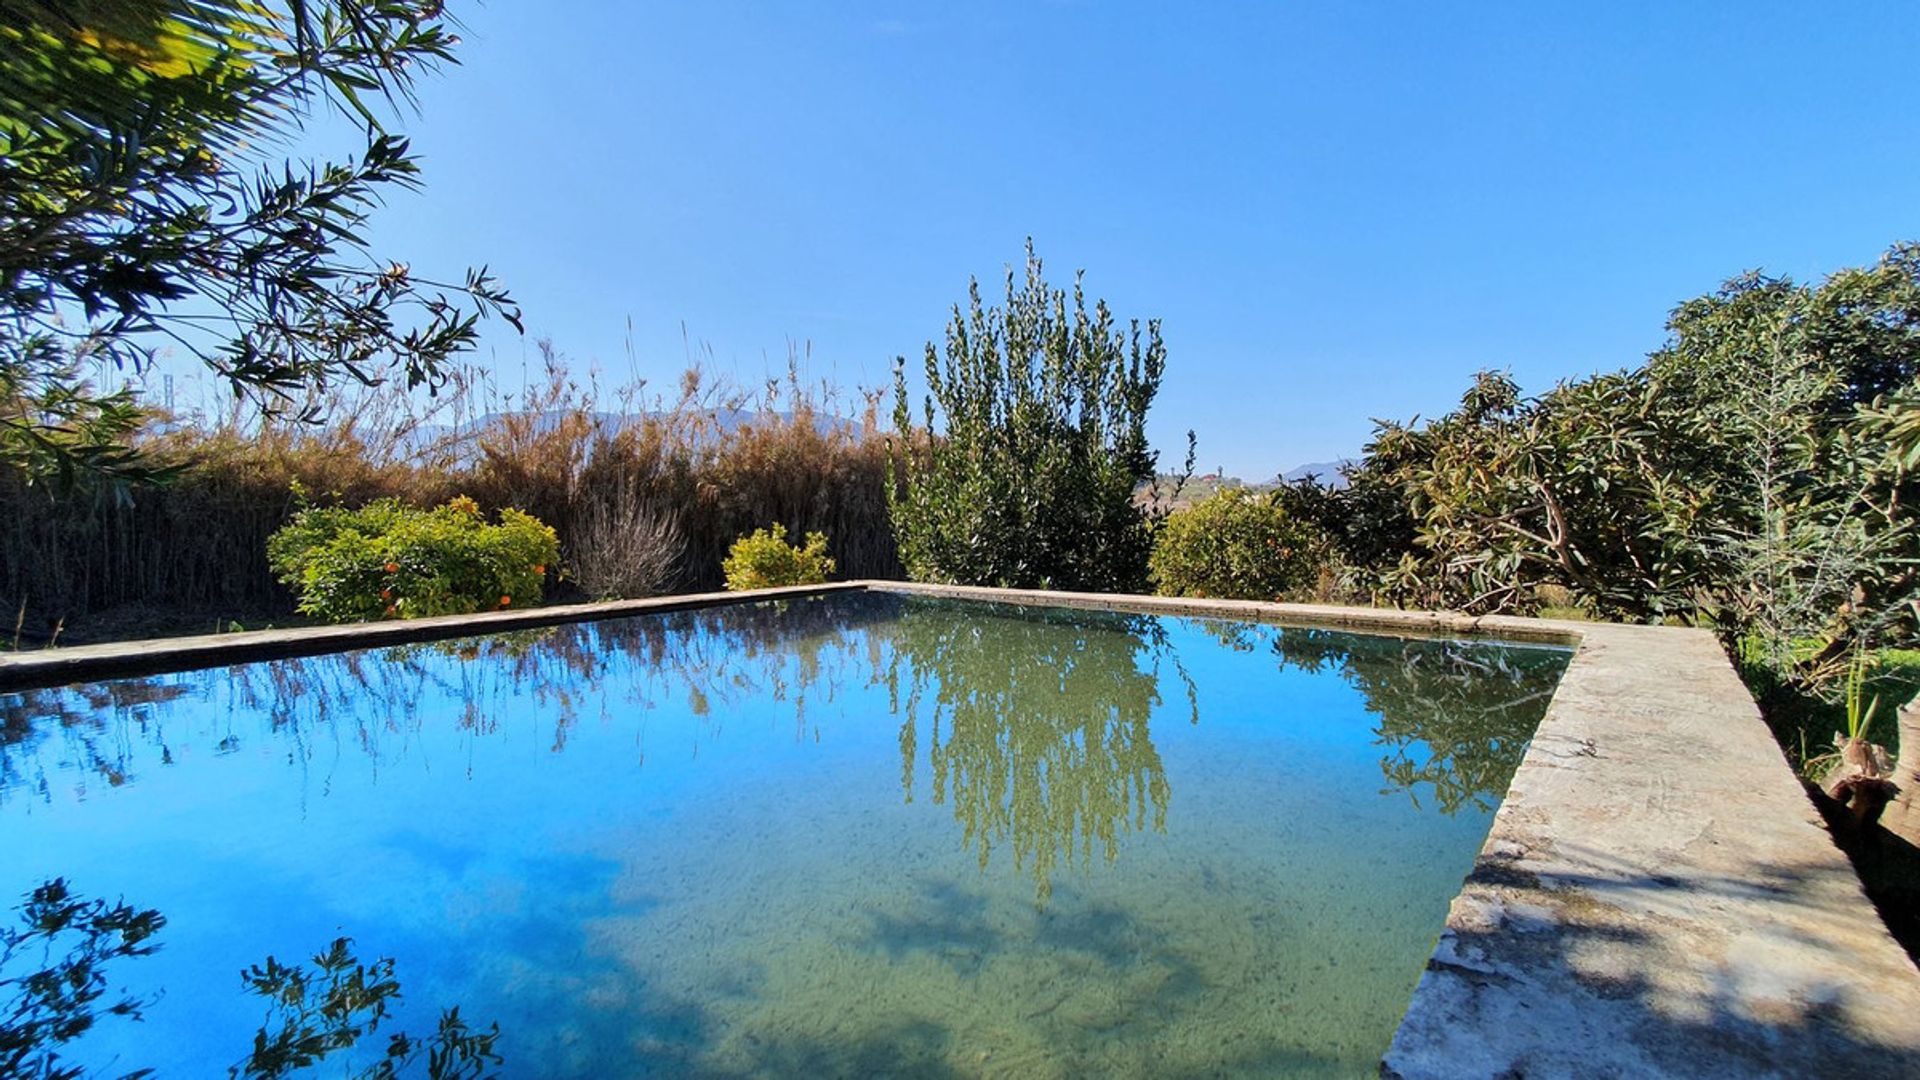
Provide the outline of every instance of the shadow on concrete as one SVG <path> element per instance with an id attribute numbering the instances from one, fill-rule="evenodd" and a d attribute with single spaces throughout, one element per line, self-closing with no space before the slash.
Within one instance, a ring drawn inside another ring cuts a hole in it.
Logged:
<path id="1" fill-rule="evenodd" d="M 1651 873 L 1569 843 L 1521 868 L 1509 859 L 1483 855 L 1383 1067 L 1383 1076 L 1412 1078 L 1462 1075 L 1463 1062 L 1486 1076 L 1665 1076 L 1688 1077 L 1829 1076 L 1920 1077 L 1920 974 L 1888 944 L 1877 920 L 1837 921 L 1833 912 L 1865 909 L 1843 895 L 1859 886 L 1826 866 L 1756 865 L 1739 874 Z"/>
<path id="2" fill-rule="evenodd" d="M 1851 860 L 1867 893 L 1893 936 L 1916 962 L 1920 964 L 1920 847 L 1877 823 L 1862 828 L 1846 818 L 1848 814 L 1815 786 L 1807 783 L 1808 796 L 1827 822 L 1838 846 Z"/>

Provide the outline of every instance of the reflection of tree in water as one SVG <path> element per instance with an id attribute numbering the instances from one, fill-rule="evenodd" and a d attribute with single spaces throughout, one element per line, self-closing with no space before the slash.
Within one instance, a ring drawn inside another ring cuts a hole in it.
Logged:
<path id="1" fill-rule="evenodd" d="M 242 973 L 246 989 L 269 1003 L 268 1021 L 248 1040 L 233 1038 L 236 1053 L 251 1045 L 228 1075 L 254 1080 L 277 1080 L 350 1055 L 372 1060 L 358 1070 L 344 1065 L 339 1074 L 361 1080 L 394 1080 L 421 1070 L 431 1080 L 475 1080 L 500 1065 L 498 1024 L 477 1025 L 462 1017 L 458 1006 L 442 1010 L 432 1035 L 414 1036 L 392 1030 L 388 1014 L 402 993 L 391 958 L 362 963 L 353 953 L 351 939 L 339 938 L 309 966 L 269 958 Z M 74 1080 L 92 1073 L 71 1060 L 74 1045 L 104 1020 L 142 1020 L 142 1010 L 159 999 L 110 991 L 109 964 L 153 954 L 166 921 L 159 911 L 79 896 L 60 878 L 33 888 L 18 909 L 18 921 L 0 922 L 0 1076 Z M 150 1076 L 151 1069 L 136 1069 L 128 1077 Z"/>
<path id="2" fill-rule="evenodd" d="M 1121 832 L 1164 828 L 1170 792 L 1162 763 L 1148 733 L 1151 713 L 1159 702 L 1159 661 L 1179 665 L 1157 621 L 1143 616 L 954 604 L 909 606 L 892 629 L 894 656 L 888 675 L 895 711 L 903 717 L 900 738 L 903 788 L 911 802 L 920 745 L 924 738 L 935 804 L 949 802 L 984 870 L 997 846 L 1011 845 L 1016 868 L 1031 867 L 1042 900 L 1051 894 L 1051 876 L 1060 859 L 1087 864 L 1097 843 L 1107 862 L 1115 860 Z"/>
<path id="3" fill-rule="evenodd" d="M 857 629 L 892 616 L 901 603 L 891 596 L 844 596 L 835 598 L 716 607 L 359 652 L 329 654 L 0 695 L 0 801 L 27 790 L 50 799 L 51 772 L 65 763 L 115 786 L 132 781 L 141 754 L 169 765 L 184 734 L 170 731 L 165 703 L 181 698 L 226 701 L 210 735 L 214 754 L 235 753 L 248 739 L 265 734 L 289 744 L 291 759 L 305 768 L 321 744 L 350 745 L 377 765 L 402 753 L 434 712 L 421 706 L 433 697 L 458 703 L 458 728 L 471 739 L 493 736 L 509 716 L 551 726 L 551 749 L 562 752 L 583 708 L 598 708 L 601 719 L 638 718 L 670 700 L 680 702 L 716 736 L 735 706 L 766 699 L 792 707 L 796 739 L 805 733 L 810 702 L 832 701 L 850 678 L 869 683 L 881 664 L 877 640 L 858 640 Z"/>
<path id="4" fill-rule="evenodd" d="M 25 788 L 48 794 L 50 779 L 41 751 L 44 743 L 57 734 L 74 764 L 85 774 L 116 788 L 132 779 L 135 734 L 149 723 L 157 705 L 190 693 L 186 687 L 145 680 L 124 680 L 58 689 L 32 690 L 0 695 L 0 802 L 11 792 Z"/>
<path id="5" fill-rule="evenodd" d="M 717 607 L 373 651 L 291 659 L 172 675 L 0 694 L 0 801 L 26 793 L 51 799 L 52 772 L 63 765 L 110 787 L 136 780 L 136 764 L 173 761 L 166 702 L 224 692 L 228 707 L 208 734 L 214 753 L 231 753 L 259 734 L 291 743 L 291 758 L 305 769 L 319 744 L 352 745 L 377 765 L 403 752 L 431 714 L 420 705 L 431 697 L 457 703 L 459 727 L 468 739 L 493 736 L 507 717 L 551 726 L 551 748 L 560 753 L 585 708 L 604 721 L 635 720 L 642 763 L 647 713 L 676 702 L 700 721 L 696 739 L 717 738 L 744 708 L 769 700 L 792 708 L 794 738 L 806 737 L 811 707 L 885 678 L 900 712 L 902 783 L 911 799 L 923 742 L 935 802 L 948 803 L 984 866 L 995 848 L 1011 845 L 1016 866 L 1031 864 L 1043 896 L 1060 855 L 1114 858 L 1121 831 L 1163 825 L 1167 802 L 1166 777 L 1147 730 L 1163 664 L 1170 664 L 1194 697 L 1158 621 L 1147 616 L 912 600 L 881 594 L 845 594 L 821 599 Z M 1213 622 L 1206 627 L 1232 648 L 1273 650 L 1283 667 L 1336 672 L 1363 694 L 1378 720 L 1388 783 L 1417 797 L 1428 784 L 1440 809 L 1486 808 L 1502 794 L 1566 664 L 1565 652 L 1479 642 L 1408 640 L 1331 631 Z"/>
<path id="6" fill-rule="evenodd" d="M 623 667 L 622 681 L 628 688 L 627 704 L 651 710 L 670 695 L 682 699 L 689 713 L 718 722 L 751 702 L 768 700 L 792 706 L 794 737 L 806 735 L 810 704 L 832 705 L 847 685 L 868 686 L 880 665 L 879 642 L 865 630 L 894 617 L 902 605 L 898 597 L 862 593 L 818 599 L 724 606 L 600 624 L 595 638 L 575 638 L 567 647 L 580 652 L 579 664 L 612 658 Z"/>
<path id="7" fill-rule="evenodd" d="M 1418 806 L 1421 785 L 1429 785 L 1439 809 L 1449 815 L 1468 805 L 1483 811 L 1499 803 L 1571 656 L 1559 649 L 1508 645 L 1482 641 L 1405 639 L 1327 630 L 1216 623 L 1209 625 L 1225 643 L 1240 649 L 1271 648 L 1282 665 L 1310 673 L 1334 670 L 1365 697 L 1368 710 L 1380 718 L 1375 734 L 1386 751 L 1380 767 L 1393 789 L 1406 790 Z"/>

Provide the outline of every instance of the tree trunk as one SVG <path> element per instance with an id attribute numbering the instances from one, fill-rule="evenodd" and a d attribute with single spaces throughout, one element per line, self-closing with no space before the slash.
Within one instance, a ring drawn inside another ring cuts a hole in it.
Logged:
<path id="1" fill-rule="evenodd" d="M 1884 800 L 1876 821 L 1854 817 L 1862 807 L 1848 801 L 1826 808 L 1828 820 L 1835 824 L 1835 838 L 1850 855 L 1864 886 L 1890 930 L 1911 955 L 1920 961 L 1920 700 L 1903 706 L 1897 713 L 1900 752 L 1898 762 L 1870 789 L 1849 793 Z"/>
<path id="2" fill-rule="evenodd" d="M 1880 826 L 1909 844 L 1920 849 L 1920 697 L 1902 706 L 1897 712 L 1899 754 L 1898 761 L 1889 778 L 1897 791 L 1880 815 Z"/>

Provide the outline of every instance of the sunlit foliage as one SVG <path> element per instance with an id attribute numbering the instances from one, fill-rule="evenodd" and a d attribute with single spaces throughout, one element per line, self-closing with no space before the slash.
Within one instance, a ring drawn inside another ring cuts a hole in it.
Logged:
<path id="1" fill-rule="evenodd" d="M 1381 425 L 1345 491 L 1299 488 L 1283 496 L 1291 507 L 1324 523 L 1356 571 L 1351 584 L 1381 602 L 1482 612 L 1535 610 L 1550 596 L 1571 595 L 1579 606 L 1604 617 L 1703 624 L 1748 641 L 1790 682 L 1821 681 L 1839 671 L 1849 651 L 1911 636 L 1917 583 L 1913 527 L 1916 378 L 1920 378 L 1920 245 L 1902 244 L 1871 267 L 1841 271 L 1814 285 L 1749 273 L 1674 309 L 1667 343 L 1638 368 L 1571 381 L 1528 399 L 1506 375 L 1482 372 L 1455 412 L 1425 423 Z"/>
<path id="2" fill-rule="evenodd" d="M 387 193 L 417 187 L 420 170 L 405 138 L 386 129 L 420 75 L 452 61 L 457 40 L 436 0 L 98 0 L 77 4 L 5 0 L 0 25 L 0 461 L 57 482 L 150 480 L 165 474 L 128 444 L 143 415 L 131 389 L 105 390 L 88 372 L 145 373 L 161 345 L 197 358 L 263 407 L 285 410 L 306 390 L 339 380 L 435 387 L 446 377 L 448 358 L 472 345 L 482 315 L 519 316 L 484 269 L 445 284 L 420 277 L 404 262 L 377 256 L 363 235 L 369 214 Z M 275 155 L 319 108 L 339 108 L 365 128 L 364 149 L 342 163 L 293 162 Z"/>

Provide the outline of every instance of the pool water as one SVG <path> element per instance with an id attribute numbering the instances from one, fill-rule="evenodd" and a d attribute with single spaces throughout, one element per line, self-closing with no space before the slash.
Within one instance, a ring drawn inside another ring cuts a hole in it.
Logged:
<path id="1" fill-rule="evenodd" d="M 0 897 L 18 898 L 46 879 L 164 914 L 155 953 L 111 961 L 110 987 L 150 1001 L 141 1020 L 109 1016 L 61 1050 L 64 1061 L 185 1078 L 220 1074 L 244 1058 L 269 1012 L 240 975 L 269 956 L 300 962 L 347 935 L 360 959 L 391 958 L 403 995 L 375 1038 L 335 1057 L 367 1062 L 394 1029 L 426 1034 L 445 1005 L 498 1028 L 504 1076 L 808 1076 L 1374 1075 L 1498 802 L 1569 658 L 1566 649 L 1348 634 L 1252 624 L 849 592 L 0 696 Z"/>

